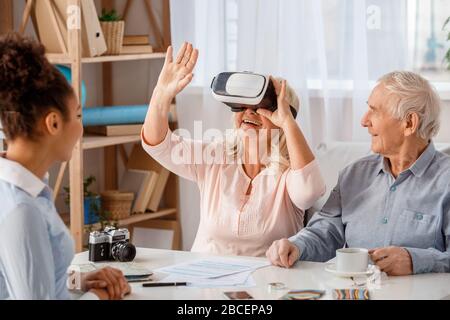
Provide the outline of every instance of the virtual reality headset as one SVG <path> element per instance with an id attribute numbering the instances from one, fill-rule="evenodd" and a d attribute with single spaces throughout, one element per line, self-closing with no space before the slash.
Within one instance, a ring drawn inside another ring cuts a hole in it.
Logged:
<path id="1" fill-rule="evenodd" d="M 247 108 L 251 108 L 255 110 L 261 108 L 267 109 L 273 112 L 278 109 L 277 102 L 277 95 L 272 82 L 269 76 L 248 72 L 223 72 L 214 77 L 211 84 L 212 94 L 217 101 L 221 102 L 230 107 L 232 112 L 242 112 Z M 289 107 L 295 119 L 297 115 L 297 110 L 292 106 Z"/>

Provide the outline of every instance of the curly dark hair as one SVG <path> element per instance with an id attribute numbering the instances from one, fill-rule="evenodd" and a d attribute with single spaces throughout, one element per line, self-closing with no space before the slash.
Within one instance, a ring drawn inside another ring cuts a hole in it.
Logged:
<path id="1" fill-rule="evenodd" d="M 68 99 L 74 95 L 73 89 L 59 70 L 46 59 L 44 46 L 31 38 L 23 37 L 16 33 L 10 33 L 0 38 L 0 118 L 6 139 L 11 141 L 19 137 L 35 140 L 39 135 L 36 129 L 37 122 L 51 110 L 59 110 L 65 121 L 69 118 Z"/>

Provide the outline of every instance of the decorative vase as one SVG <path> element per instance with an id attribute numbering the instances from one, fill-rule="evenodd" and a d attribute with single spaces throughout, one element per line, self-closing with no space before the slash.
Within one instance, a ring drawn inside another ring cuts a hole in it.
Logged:
<path id="1" fill-rule="evenodd" d="M 106 50 L 105 55 L 118 55 L 121 53 L 123 42 L 125 25 L 125 21 L 109 21 L 107 22 L 100 22 L 101 26 L 103 32 L 107 47 L 107 52 Z"/>
<path id="2" fill-rule="evenodd" d="M 98 213 L 101 208 L 101 199 L 100 195 L 96 195 L 98 196 L 86 197 L 84 199 L 84 223 L 85 225 L 92 224 L 99 222 L 99 217 Z"/>

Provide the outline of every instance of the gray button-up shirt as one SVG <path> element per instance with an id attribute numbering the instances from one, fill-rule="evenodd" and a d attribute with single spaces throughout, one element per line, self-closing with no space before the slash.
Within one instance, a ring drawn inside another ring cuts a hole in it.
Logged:
<path id="1" fill-rule="evenodd" d="M 317 212 L 307 226 L 289 240 L 299 248 L 302 260 L 317 261 L 327 261 L 335 256 L 335 250 L 344 246 L 370 248 L 397 246 L 406 248 L 411 255 L 414 273 L 437 272 L 450 272 L 450 157 L 436 150 L 431 142 L 426 149 L 412 166 L 394 179 L 383 157 L 379 155 L 370 155 L 350 165 L 340 172 L 338 182 L 321 211 Z"/>

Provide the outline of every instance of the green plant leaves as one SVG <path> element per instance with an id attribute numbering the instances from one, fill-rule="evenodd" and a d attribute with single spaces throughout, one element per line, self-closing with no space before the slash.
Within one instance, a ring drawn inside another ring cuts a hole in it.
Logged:
<path id="1" fill-rule="evenodd" d="M 105 9 L 102 10 L 102 14 L 99 18 L 100 21 L 105 22 L 110 22 L 119 21 L 123 20 L 121 16 L 119 15 L 115 9 L 113 9 L 109 11 Z"/>
<path id="2" fill-rule="evenodd" d="M 444 58 L 447 62 L 447 69 L 450 70 L 450 49 L 449 49 L 446 54 Z M 444 23 L 443 27 L 443 31 L 446 27 L 446 26 L 450 24 L 450 17 L 448 17 Z M 447 36 L 447 41 L 450 41 L 450 30 Z"/>

